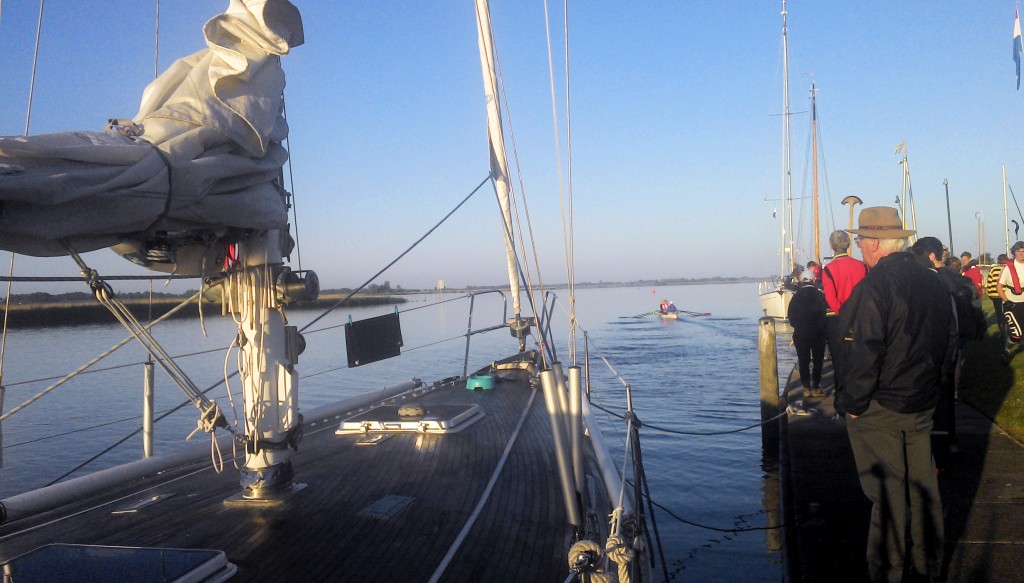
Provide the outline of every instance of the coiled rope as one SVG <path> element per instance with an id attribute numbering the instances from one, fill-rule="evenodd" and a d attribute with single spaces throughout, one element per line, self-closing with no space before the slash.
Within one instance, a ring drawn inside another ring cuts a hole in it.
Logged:
<path id="1" fill-rule="evenodd" d="M 568 554 L 568 564 L 573 578 L 594 583 L 615 583 L 611 577 L 600 570 L 600 559 L 602 555 L 602 549 L 596 542 L 589 540 L 579 540 L 571 547 Z M 627 580 L 620 579 L 620 583 L 627 583 Z"/>

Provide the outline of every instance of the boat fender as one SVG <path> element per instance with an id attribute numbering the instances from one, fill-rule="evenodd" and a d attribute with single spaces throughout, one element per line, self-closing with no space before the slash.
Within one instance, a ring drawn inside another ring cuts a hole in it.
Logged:
<path id="1" fill-rule="evenodd" d="M 0 503 L 0 524 L 2 524 L 6 523 L 7 516 L 7 512 L 5 507 L 1 501 Z"/>

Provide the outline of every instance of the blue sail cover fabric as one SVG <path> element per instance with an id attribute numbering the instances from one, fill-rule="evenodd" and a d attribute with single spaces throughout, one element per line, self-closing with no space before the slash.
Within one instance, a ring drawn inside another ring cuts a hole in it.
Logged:
<path id="1" fill-rule="evenodd" d="M 288 156 L 281 144 L 289 131 L 282 116 L 285 79 L 279 58 L 304 42 L 300 12 L 286 0 L 231 0 L 226 12 L 211 19 L 203 28 L 208 48 L 177 61 L 145 89 L 138 114 L 131 120 L 118 120 L 111 132 L 73 131 L 25 137 L 0 137 L 0 249 L 36 256 L 66 255 L 63 240 L 79 253 L 130 241 L 143 242 L 162 233 L 204 233 L 207 239 L 234 229 L 262 230 L 287 227 L 286 201 L 275 181 Z"/>

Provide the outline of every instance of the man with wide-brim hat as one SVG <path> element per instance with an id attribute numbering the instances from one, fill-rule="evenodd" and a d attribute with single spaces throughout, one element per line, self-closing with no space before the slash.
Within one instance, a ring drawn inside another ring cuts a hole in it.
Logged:
<path id="1" fill-rule="evenodd" d="M 845 372 L 835 399 L 836 410 L 844 414 L 862 489 L 873 504 L 866 553 L 869 577 L 874 581 L 901 581 L 906 572 L 932 578 L 940 576 L 944 541 L 941 503 L 930 441 L 933 414 L 944 382 L 951 377 L 958 337 L 951 296 L 937 276 L 906 252 L 907 238 L 915 232 L 904 228 L 895 207 L 871 207 L 862 209 L 857 229 L 850 229 L 870 271 L 854 289 L 842 308 L 839 324 L 844 332 Z M 911 550 L 907 551 L 906 534 L 910 532 Z M 910 525 L 906 519 L 909 507 Z"/>

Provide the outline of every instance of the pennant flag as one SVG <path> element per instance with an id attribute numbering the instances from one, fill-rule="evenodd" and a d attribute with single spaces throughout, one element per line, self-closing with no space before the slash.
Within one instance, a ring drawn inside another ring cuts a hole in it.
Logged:
<path id="1" fill-rule="evenodd" d="M 1013 59 L 1016 65 L 1017 87 L 1018 91 L 1020 88 L 1020 64 L 1022 45 L 1021 29 L 1019 19 L 1019 10 L 1015 10 L 1015 17 L 1013 43 Z"/>

